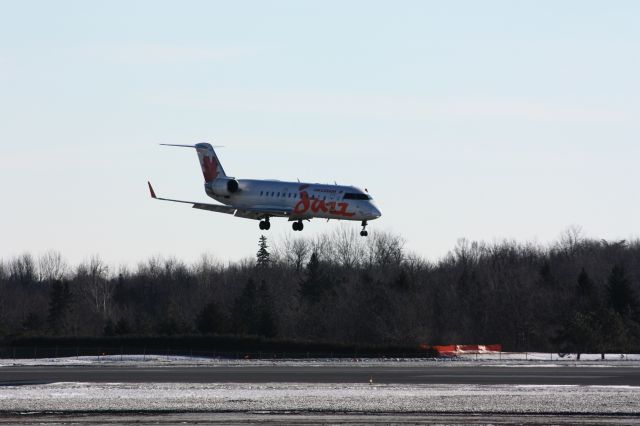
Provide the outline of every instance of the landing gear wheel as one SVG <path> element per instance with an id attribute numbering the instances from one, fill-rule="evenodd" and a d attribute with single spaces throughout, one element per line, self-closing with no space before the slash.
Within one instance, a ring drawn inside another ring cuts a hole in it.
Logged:
<path id="1" fill-rule="evenodd" d="M 366 230 L 367 222 L 368 221 L 364 220 L 362 222 L 362 228 L 363 228 L 361 232 L 360 233 L 361 236 L 364 237 L 368 236 L 368 232 Z"/>
<path id="2" fill-rule="evenodd" d="M 259 228 L 262 230 L 269 230 L 270 228 L 270 223 L 268 219 L 268 218 L 264 220 L 259 222 Z"/>
<path id="3" fill-rule="evenodd" d="M 304 227 L 304 226 L 301 220 L 300 221 L 294 222 L 292 225 L 293 230 L 296 231 L 302 231 Z"/>

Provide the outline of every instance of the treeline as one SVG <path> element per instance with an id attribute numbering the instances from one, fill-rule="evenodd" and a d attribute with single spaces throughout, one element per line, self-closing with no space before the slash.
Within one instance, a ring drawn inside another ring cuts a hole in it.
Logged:
<path id="1" fill-rule="evenodd" d="M 284 341 L 325 342 L 350 345 L 415 347 L 422 342 L 430 344 L 469 343 L 501 343 L 507 351 L 640 351 L 640 242 L 594 240 L 582 237 L 576 229 L 568 230 L 558 242 L 547 246 L 506 241 L 490 244 L 463 240 L 444 258 L 433 263 L 407 252 L 402 237 L 384 232 L 372 232 L 368 238 L 362 238 L 354 231 L 339 227 L 335 232 L 313 238 L 290 238 L 270 248 L 266 238 L 261 238 L 255 259 L 226 264 L 205 256 L 190 266 L 176 259 L 151 258 L 132 269 L 112 269 L 97 255 L 76 266 L 68 266 L 60 254 L 53 252 L 37 257 L 25 254 L 0 262 L 0 336 L 7 341 L 17 337 L 184 336 L 253 336 Z"/>

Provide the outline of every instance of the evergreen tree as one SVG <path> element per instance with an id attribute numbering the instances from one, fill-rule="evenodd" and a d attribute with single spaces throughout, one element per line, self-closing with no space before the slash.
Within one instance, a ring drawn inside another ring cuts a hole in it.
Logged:
<path id="1" fill-rule="evenodd" d="M 577 279 L 576 295 L 575 293 L 576 300 L 575 309 L 586 314 L 597 312 L 604 308 L 603 304 L 599 297 L 599 293 L 593 281 L 583 267 Z"/>
<path id="2" fill-rule="evenodd" d="M 108 319 L 104 328 L 103 332 L 104 336 L 113 336 L 116 334 L 115 329 L 115 324 L 112 319 Z"/>
<path id="3" fill-rule="evenodd" d="M 118 276 L 117 282 L 114 288 L 113 296 L 113 300 L 117 306 L 124 306 L 130 301 L 131 295 L 129 294 L 125 285 L 125 278 L 121 272 Z"/>
<path id="4" fill-rule="evenodd" d="M 268 337 L 274 337 L 277 333 L 277 327 L 274 310 L 273 298 L 268 286 L 264 279 L 258 287 L 254 280 L 250 278 L 241 294 L 236 301 L 233 311 L 233 323 L 234 331 L 238 334 L 258 335 Z"/>
<path id="5" fill-rule="evenodd" d="M 583 266 L 577 280 L 578 287 L 578 291 L 580 295 L 587 297 L 591 296 L 594 290 L 594 286 L 592 281 L 589 276 L 584 267 Z"/>
<path id="6" fill-rule="evenodd" d="M 248 281 L 239 297 L 235 300 L 232 316 L 233 329 L 236 334 L 257 334 L 256 330 L 259 322 L 259 316 L 257 310 L 257 290 L 255 282 L 251 277 Z"/>
<path id="7" fill-rule="evenodd" d="M 212 301 L 203 307 L 196 319 L 196 325 L 199 332 L 203 334 L 221 333 L 224 328 L 224 317 L 220 311 L 218 304 Z"/>
<path id="8" fill-rule="evenodd" d="M 50 330 L 55 334 L 61 334 L 65 332 L 65 320 L 69 311 L 72 299 L 71 293 L 69 287 L 68 282 L 54 281 L 51 287 L 49 307 L 49 312 L 47 320 Z"/>
<path id="9" fill-rule="evenodd" d="M 407 272 L 405 268 L 401 268 L 399 272 L 393 282 L 394 289 L 405 292 L 411 289 L 411 282 Z"/>
<path id="10" fill-rule="evenodd" d="M 611 308 L 620 315 L 624 315 L 636 308 L 637 304 L 636 295 L 626 274 L 623 267 L 619 265 L 615 265 L 612 269 L 611 273 L 609 277 L 607 290 L 609 295 L 609 300 Z"/>
<path id="11" fill-rule="evenodd" d="M 270 259 L 270 254 L 267 249 L 268 247 L 267 242 L 267 238 L 262 234 L 259 240 L 259 249 L 257 253 L 257 267 L 265 267 L 269 265 Z"/>
<path id="12" fill-rule="evenodd" d="M 260 314 L 259 315 L 259 322 L 256 334 L 266 337 L 275 337 L 277 334 L 277 327 L 274 313 L 273 298 L 265 281 L 263 279 L 257 293 Z"/>
<path id="13" fill-rule="evenodd" d="M 27 316 L 23 323 L 23 327 L 26 331 L 35 332 L 41 332 L 44 327 L 44 322 L 42 317 L 36 312 L 30 312 Z"/>
<path id="14" fill-rule="evenodd" d="M 608 344 L 610 339 L 607 335 L 611 330 L 605 330 L 605 324 L 614 324 L 609 319 L 614 313 L 603 305 L 597 297 L 595 285 L 583 266 L 578 276 L 575 291 L 575 303 L 571 312 L 567 310 L 565 318 L 565 323 L 560 334 L 559 342 L 565 351 L 579 353 L 592 351 L 604 351 Z"/>
<path id="15" fill-rule="evenodd" d="M 115 326 L 115 330 L 114 330 L 116 335 L 123 335 L 130 334 L 131 332 L 131 327 L 128 321 L 124 318 L 120 318 L 116 324 Z"/>
<path id="16" fill-rule="evenodd" d="M 542 265 L 540 269 L 540 276 L 542 285 L 550 287 L 553 287 L 558 283 L 552 271 L 551 265 L 548 260 L 545 260 Z"/>
<path id="17" fill-rule="evenodd" d="M 162 318 L 157 325 L 158 334 L 169 335 L 173 335 L 186 333 L 190 331 L 190 324 L 188 324 L 183 320 L 182 313 L 179 306 L 175 301 L 170 301 Z"/>
<path id="18" fill-rule="evenodd" d="M 317 303 L 320 299 L 324 290 L 324 275 L 321 264 L 319 260 L 318 254 L 314 251 L 311 255 L 306 268 L 306 277 L 301 285 L 301 294 L 304 299 L 312 304 Z"/>
<path id="19" fill-rule="evenodd" d="M 629 340 L 626 326 L 622 315 L 611 309 L 601 311 L 603 312 L 598 316 L 599 326 L 602 330 L 601 333 L 600 346 L 597 348 L 599 353 L 612 352 L 616 352 L 620 351 L 625 352 L 629 350 L 628 346 Z"/>

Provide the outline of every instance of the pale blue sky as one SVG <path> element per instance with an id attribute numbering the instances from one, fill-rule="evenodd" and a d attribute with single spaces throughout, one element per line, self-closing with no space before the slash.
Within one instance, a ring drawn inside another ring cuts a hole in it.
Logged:
<path id="1" fill-rule="evenodd" d="M 406 237 L 408 248 L 433 260 L 445 254 L 460 237 L 489 240 L 508 238 L 549 242 L 570 225 L 581 225 L 589 236 L 604 238 L 638 236 L 640 208 L 638 197 L 640 137 L 640 2 L 632 1 L 218 1 L 108 1 L 0 1 L 0 180 L 2 187 L 0 258 L 56 248 L 74 263 L 97 252 L 110 262 L 133 264 L 154 254 L 173 255 L 190 262 L 206 251 L 226 261 L 254 255 L 260 232 L 255 222 L 149 200 L 145 182 L 150 178 L 160 195 L 190 200 L 207 201 L 194 151 L 158 147 L 157 143 L 195 143 L 204 141 L 227 146 L 218 153 L 228 174 L 243 178 L 271 178 L 352 184 L 369 188 L 384 216 L 369 228 L 395 231 Z M 276 238 L 293 233 L 288 222 L 275 220 L 268 235 Z M 315 221 L 304 229 L 310 235 L 337 227 L 337 222 Z"/>

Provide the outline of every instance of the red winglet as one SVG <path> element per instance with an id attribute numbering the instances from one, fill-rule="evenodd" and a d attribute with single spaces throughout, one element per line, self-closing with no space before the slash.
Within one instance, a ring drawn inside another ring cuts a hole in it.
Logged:
<path id="1" fill-rule="evenodd" d="M 153 188 L 150 182 L 148 180 L 148 186 L 150 191 L 151 197 L 155 199 L 156 198 L 157 198 Z"/>

